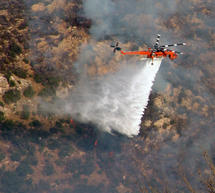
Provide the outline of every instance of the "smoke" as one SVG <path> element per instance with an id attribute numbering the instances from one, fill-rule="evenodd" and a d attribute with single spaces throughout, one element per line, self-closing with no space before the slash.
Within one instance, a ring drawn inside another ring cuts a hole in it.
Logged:
<path id="1" fill-rule="evenodd" d="M 197 176 L 197 169 L 201 169 L 205 166 L 204 159 L 200 163 L 195 161 L 202 158 L 202 149 L 210 152 L 214 144 L 214 111 L 215 107 L 214 102 L 214 69 L 212 64 L 214 60 L 214 17 L 213 10 L 214 4 L 211 0 L 206 4 L 202 2 L 186 1 L 174 1 L 166 0 L 161 2 L 145 0 L 144 1 L 122 0 L 87 0 L 83 2 L 84 11 L 82 14 L 93 21 L 90 30 L 91 37 L 98 44 L 107 39 L 117 39 L 124 43 L 133 41 L 135 45 L 151 45 L 153 43 L 154 34 L 161 33 L 161 39 L 162 43 L 176 43 L 179 39 L 188 42 L 188 48 L 183 48 L 185 56 L 182 56 L 176 61 L 180 66 L 175 63 L 171 66 L 167 61 L 162 67 L 155 85 L 155 91 L 162 95 L 167 94 L 169 98 L 174 98 L 171 103 L 167 104 L 168 108 L 174 108 L 173 116 L 186 117 L 187 123 L 181 128 L 176 124 L 170 127 L 171 132 L 165 135 L 166 137 L 161 136 L 152 123 L 149 133 L 149 140 L 143 141 L 144 145 L 150 141 L 152 147 L 148 157 L 142 152 L 138 152 L 138 156 L 142 153 L 141 162 L 150 167 L 153 171 L 157 172 L 162 180 L 166 177 L 175 192 L 175 179 L 172 177 L 179 162 L 183 163 L 183 167 L 194 175 Z M 109 73 L 104 76 L 94 77 L 88 77 L 83 66 L 87 63 L 89 67 L 97 64 L 94 59 L 97 55 L 97 51 L 93 55 L 88 55 L 92 45 L 88 45 L 85 50 L 81 50 L 81 54 L 76 63 L 77 70 L 80 76 L 80 81 L 76 84 L 71 97 L 65 102 L 66 104 L 61 112 L 67 112 L 77 119 L 86 122 L 92 121 L 96 123 L 102 128 L 109 132 L 114 129 L 129 136 L 137 135 L 139 129 L 140 119 L 147 104 L 149 95 L 153 81 L 160 65 L 158 61 L 154 66 L 143 62 L 138 64 L 131 62 L 125 63 L 121 61 L 123 68 L 113 73 Z M 46 26 L 53 26 L 53 21 L 48 23 L 42 18 L 38 20 L 39 32 L 44 32 L 43 37 L 47 31 L 56 31 Z M 189 101 L 185 104 L 181 104 L 178 95 L 170 96 L 178 92 L 183 93 L 180 91 L 191 91 L 192 95 L 182 96 L 183 101 Z M 152 113 L 153 119 L 158 119 L 163 116 L 172 117 L 168 114 L 166 115 L 165 109 L 160 109 L 159 116 L 155 118 Z M 176 142 L 172 142 L 171 135 L 179 130 L 180 136 Z M 110 58 L 99 56 L 104 64 L 108 64 Z M 171 92 L 166 93 L 165 87 L 169 83 Z M 156 150 L 154 141 L 163 141 L 158 143 L 159 151 Z M 191 107 L 197 104 L 200 105 L 196 111 Z M 71 63 L 72 60 L 66 60 L 65 63 Z M 195 177 L 194 180 L 199 183 L 198 177 Z M 67 55 L 73 50 L 68 49 Z M 51 47 L 54 41 L 50 40 Z M 105 53 L 110 52 L 107 48 Z M 205 111 L 207 115 L 201 113 Z M 50 111 L 49 107 L 45 110 Z M 37 36 L 38 32 L 33 34 Z M 59 51 L 65 50 L 65 47 Z M 42 13 L 49 13 L 45 11 Z"/>
<path id="2" fill-rule="evenodd" d="M 160 95 L 165 95 L 166 90 L 164 90 L 167 84 L 171 85 L 173 89 L 177 90 L 178 88 L 182 87 L 181 96 L 184 90 L 193 92 L 191 96 L 181 97 L 185 100 L 191 99 L 190 109 L 177 102 L 177 95 L 173 103 L 178 106 L 174 110 L 182 109 L 188 123 L 181 128 L 175 125 L 167 135 L 161 137 L 157 131 L 151 126 L 150 140 L 154 148 L 155 144 L 154 141 L 161 140 L 158 144 L 161 148 L 157 151 L 153 149 L 155 154 L 151 150 L 148 161 L 144 153 L 140 162 L 148 163 L 154 171 L 158 170 L 158 176 L 162 179 L 167 179 L 170 183 L 170 188 L 175 191 L 176 186 L 183 187 L 183 184 L 175 185 L 179 177 L 177 171 L 179 165 L 184 168 L 186 176 L 188 176 L 191 183 L 196 185 L 196 189 L 201 187 L 201 183 L 195 184 L 199 181 L 197 172 L 200 168 L 203 172 L 205 168 L 205 161 L 202 155 L 202 151 L 206 151 L 211 152 L 214 145 L 214 120 L 214 114 L 210 109 L 211 105 L 214 109 L 214 90 L 210 84 L 214 82 L 213 76 L 214 70 L 210 67 L 213 62 L 214 57 L 209 54 L 204 57 L 202 52 L 209 52 L 214 49 L 214 37 L 211 32 L 215 30 L 213 23 L 214 15 L 211 11 L 215 4 L 210 1 L 197 3 L 193 1 L 162 1 L 162 4 L 155 1 L 132 1 L 128 0 L 124 1 L 111 1 L 105 0 L 99 1 L 85 1 L 84 5 L 86 16 L 94 20 L 94 24 L 90 31 L 94 38 L 100 40 L 110 37 L 116 38 L 123 42 L 132 41 L 138 45 L 145 44 L 151 45 L 153 34 L 151 33 L 162 31 L 162 41 L 168 40 L 168 42 L 177 42 L 179 37 L 188 43 L 189 47 L 184 49 L 186 57 L 182 57 L 178 61 L 179 66 L 175 67 L 163 65 L 162 74 L 159 74 L 159 78 L 155 85 L 156 90 Z M 171 141 L 171 136 L 176 130 L 181 130 L 181 137 L 175 142 Z M 198 112 L 192 109 L 195 102 L 200 105 Z M 202 114 L 203 108 L 208 108 L 206 115 Z M 173 112 L 174 115 L 181 116 L 179 112 Z M 168 108 L 173 108 L 170 103 Z M 202 99 L 200 102 L 198 96 Z M 95 9 L 98 5 L 99 9 Z M 161 111 L 166 111 L 162 108 Z"/>
<path id="3" fill-rule="evenodd" d="M 91 122 L 95 123 L 106 131 L 110 132 L 113 130 L 131 136 L 138 134 L 143 112 L 147 105 L 148 99 L 155 76 L 159 68 L 161 61 L 156 61 L 155 65 L 151 66 L 149 61 L 142 63 L 130 65 L 127 61 L 127 65 L 115 73 L 109 74 L 104 77 L 98 77 L 92 80 L 87 76 L 83 65 L 92 63 L 93 58 L 98 54 L 94 53 L 92 57 L 91 47 L 90 45 L 81 50 L 81 55 L 76 64 L 77 70 L 80 74 L 79 78 L 80 80 L 72 94 L 65 108 L 67 113 L 71 113 L 73 118 L 86 122 Z M 83 12 L 84 16 L 91 19 L 93 24 L 90 29 L 90 33 L 93 40 L 100 42 L 106 39 L 116 38 L 123 42 L 134 41 L 138 45 L 143 43 L 150 44 L 151 42 L 151 31 L 155 29 L 155 25 L 149 21 L 153 19 L 149 14 L 151 14 L 155 17 L 160 14 L 161 15 L 167 17 L 167 16 L 161 7 L 165 5 L 169 10 L 168 14 L 171 14 L 175 10 L 176 4 L 171 2 L 167 2 L 161 5 L 154 2 L 143 1 L 143 2 L 127 0 L 128 1 L 116 1 L 104 0 L 100 1 L 96 0 L 83 2 Z M 104 64 L 109 62 L 105 56 L 104 59 Z M 143 35 L 143 31 L 146 32 L 150 32 Z"/>
<path id="4" fill-rule="evenodd" d="M 114 37 L 123 41 L 133 41 L 138 45 L 147 44 L 152 45 L 153 36 L 160 31 L 162 25 L 164 20 L 170 15 L 175 12 L 176 8 L 176 1 L 165 1 L 161 3 L 154 1 L 150 1 L 146 0 L 142 1 L 136 1 L 131 0 L 121 1 L 100 0 L 102 1 L 94 0 L 86 0 L 83 5 L 85 16 L 93 20 L 93 24 L 90 30 L 92 37 L 99 40 L 109 37 L 111 38 Z M 170 36 L 170 32 L 166 32 L 164 37 Z M 156 32 L 154 34 L 151 32 Z"/>
<path id="5" fill-rule="evenodd" d="M 152 85 L 160 64 L 156 64 L 151 66 L 149 61 L 137 64 L 130 62 L 125 63 L 123 68 L 114 73 L 108 73 L 103 77 L 88 77 L 87 72 L 91 66 L 97 66 L 98 62 L 94 59 L 97 57 L 104 61 L 102 65 L 109 65 L 109 60 L 112 60 L 111 56 L 106 57 L 104 53 L 99 55 L 99 49 L 95 50 L 94 47 L 98 47 L 100 43 L 106 44 L 111 42 L 103 42 L 107 38 L 113 36 L 127 42 L 133 35 L 141 37 L 140 31 L 136 33 L 132 30 L 138 26 L 131 26 L 126 17 L 127 14 L 137 15 L 141 16 L 141 9 L 147 10 L 145 4 L 135 2 L 138 9 L 132 8 L 133 1 L 127 1 L 125 4 L 121 1 L 117 2 L 108 0 L 98 1 L 83 1 L 83 10 L 67 15 L 70 9 L 66 7 L 66 0 L 57 1 L 53 0 L 48 3 L 44 1 L 34 2 L 26 2 L 31 12 L 29 23 L 31 34 L 32 59 L 34 62 L 34 69 L 40 73 L 44 73 L 50 75 L 58 75 L 73 76 L 72 72 L 72 58 L 70 52 L 74 52 L 67 40 L 76 35 L 73 30 L 69 31 L 65 26 L 65 21 L 73 21 L 73 14 L 77 17 L 82 15 L 92 20 L 92 25 L 90 29 L 91 39 L 90 43 L 83 45 L 77 60 L 73 66 L 79 74 L 79 80 L 75 85 L 75 89 L 65 102 L 65 108 L 55 109 L 59 105 L 59 101 L 54 101 L 51 105 L 45 101 L 41 100 L 40 105 L 44 113 L 56 113 L 65 114 L 63 113 L 71 114 L 73 118 L 86 122 L 94 122 L 106 131 L 110 132 L 114 130 L 130 136 L 138 134 L 143 112 L 147 104 Z M 68 1 L 72 11 L 75 10 L 72 5 L 74 1 Z M 111 50 L 108 46 L 105 51 L 111 53 Z M 121 58 L 119 63 L 123 63 Z M 140 20 L 136 23 L 141 24 Z M 84 65 L 87 65 L 87 70 Z M 116 65 L 121 66 L 121 64 Z"/>
<path id="6" fill-rule="evenodd" d="M 160 66 L 161 59 L 156 59 L 153 66 L 148 58 L 146 62 L 140 62 L 137 64 L 129 64 L 129 60 L 119 71 L 91 80 L 84 77 L 76 87 L 71 96 L 70 104 L 66 106 L 66 111 L 72 114 L 73 118 L 81 120 L 83 122 L 91 122 L 95 123 L 106 131 L 110 132 L 113 130 L 131 137 L 138 134 L 142 116 L 145 107 L 146 107 L 153 82 Z"/>

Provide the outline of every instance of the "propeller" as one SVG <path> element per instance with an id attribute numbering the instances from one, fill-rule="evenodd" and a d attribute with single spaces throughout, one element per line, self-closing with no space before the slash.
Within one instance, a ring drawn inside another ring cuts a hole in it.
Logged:
<path id="1" fill-rule="evenodd" d="M 115 45 L 110 45 L 110 47 L 114 48 L 113 51 L 114 54 L 116 51 L 120 51 L 121 49 L 119 46 L 119 42 L 116 42 Z"/>
<path id="2" fill-rule="evenodd" d="M 174 47 L 186 45 L 186 43 L 177 43 L 175 44 L 163 45 L 159 47 L 161 48 Z"/>
<path id="3" fill-rule="evenodd" d="M 182 52 L 170 50 L 166 48 L 171 47 L 183 46 L 187 44 L 185 43 L 175 43 L 177 44 L 173 44 L 163 45 L 157 48 L 159 49 L 156 50 L 165 51 L 171 51 L 176 53 L 177 54 L 184 54 Z"/>

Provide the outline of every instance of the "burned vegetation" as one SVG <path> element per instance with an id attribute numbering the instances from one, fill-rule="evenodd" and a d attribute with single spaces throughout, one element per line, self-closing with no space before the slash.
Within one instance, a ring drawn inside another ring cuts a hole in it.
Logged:
<path id="1" fill-rule="evenodd" d="M 71 123 L 70 117 L 59 119 L 53 110 L 62 108 L 63 104 L 61 98 L 66 98 L 77 79 L 73 66 L 78 57 L 82 43 L 88 43 L 90 36 L 89 31 L 94 22 L 84 16 L 83 11 L 82 1 L 37 1 L 9 0 L 0 2 L 0 104 L 0 192 L 6 193 L 43 192 L 61 192 L 65 193 L 72 192 L 134 192 L 147 192 L 150 187 L 145 189 L 137 179 L 149 179 L 149 183 L 160 188 L 164 186 L 162 182 L 163 178 L 158 174 L 160 170 L 154 171 L 142 162 L 142 158 L 149 159 L 148 164 L 155 158 L 149 155 L 151 150 L 158 148 L 169 139 L 173 143 L 182 138 L 184 133 L 188 127 L 197 128 L 192 136 L 196 140 L 205 129 L 214 124 L 215 107 L 213 102 L 214 86 L 214 69 L 213 65 L 214 55 L 214 22 L 207 19 L 214 16 L 214 5 L 211 0 L 203 4 L 193 0 L 191 4 L 192 11 L 187 10 L 185 1 L 180 2 L 179 13 L 170 14 L 164 21 L 159 18 L 155 21 L 163 25 L 156 29 L 164 33 L 171 29 L 174 33 L 174 38 L 183 37 L 191 40 L 186 56 L 180 62 L 183 69 L 183 76 L 178 69 L 179 65 L 175 64 L 167 64 L 163 65 L 160 73 L 167 78 L 162 91 L 156 91 L 160 78 L 155 83 L 145 115 L 142 120 L 140 134 L 138 140 L 127 145 L 123 143 L 126 139 L 122 137 L 117 138 L 96 133 L 95 126 L 75 122 Z M 209 167 L 204 168 L 201 182 L 203 187 L 209 192 L 214 192 L 214 157 L 210 158 L 204 155 Z M 141 22 L 152 23 L 155 19 L 149 14 L 139 16 Z M 126 31 L 124 26 L 124 30 L 129 40 L 138 38 L 134 32 Z M 195 191 L 184 176 L 185 185 L 191 193 Z M 151 141 L 150 145 L 141 147 L 142 141 Z M 142 178 L 142 176 L 150 176 L 157 173 L 156 178 Z M 151 30 L 147 30 L 143 36 L 151 36 Z M 189 121 L 190 116 L 194 119 L 194 124 Z M 193 72 L 198 78 L 190 77 Z M 40 103 L 41 99 L 47 103 L 44 108 L 44 103 Z M 59 101 L 55 108 L 53 101 Z M 158 141 L 153 141 L 154 136 L 158 137 Z M 207 88 L 211 93 L 205 95 Z M 52 113 L 46 111 L 47 107 L 51 111 L 53 107 Z M 160 6 L 159 2 L 156 2 L 156 7 Z M 193 86 L 197 80 L 198 86 Z M 154 166 L 156 170 L 160 165 Z M 133 152 L 137 153 L 133 158 Z M 170 153 L 167 158 L 171 159 Z M 194 71 L 190 68 L 196 67 Z M 193 140 L 189 140 L 190 145 Z"/>

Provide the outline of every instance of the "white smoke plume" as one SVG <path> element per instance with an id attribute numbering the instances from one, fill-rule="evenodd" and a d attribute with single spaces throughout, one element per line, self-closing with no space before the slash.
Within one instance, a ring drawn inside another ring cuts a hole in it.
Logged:
<path id="1" fill-rule="evenodd" d="M 146 156 L 143 152 L 141 162 L 151 170 L 160 174 L 160 179 L 164 180 L 167 179 L 172 187 L 172 192 L 185 192 L 176 190 L 177 183 L 175 170 L 181 159 L 184 159 L 183 163 L 184 168 L 188 171 L 192 169 L 193 174 L 190 179 L 195 179 L 199 186 L 199 180 L 196 180 L 197 171 L 205 165 L 204 161 L 200 162 L 198 161 L 202 156 L 202 148 L 212 153 L 214 161 L 214 92 L 214 73 L 213 68 L 214 58 L 213 54 L 214 46 L 214 42 L 212 38 L 212 34 L 214 27 L 213 1 L 175 1 L 165 0 L 161 1 L 149 0 L 84 0 L 84 16 L 92 20 L 92 24 L 90 31 L 92 39 L 96 40 L 117 39 L 125 43 L 129 41 L 142 46 L 144 44 L 151 45 L 155 33 L 161 33 L 162 37 L 162 43 L 176 43 L 179 39 L 192 45 L 187 48 L 182 48 L 186 56 L 178 58 L 177 63 L 180 64 L 170 70 L 171 66 L 167 63 L 162 68 L 155 88 L 161 95 L 165 93 L 166 82 L 176 89 L 181 86 L 184 89 L 192 91 L 197 98 L 192 101 L 200 103 L 199 112 L 208 107 L 208 115 L 206 116 L 200 113 L 192 112 L 177 101 L 178 97 L 176 96 L 174 103 L 169 105 L 180 106 L 181 113 L 175 112 L 175 114 L 186 116 L 188 123 L 181 128 L 176 125 L 172 130 L 177 130 L 181 135 L 177 142 L 172 142 L 169 135 L 164 140 L 165 146 L 160 145 L 161 149 L 154 153 L 150 149 L 150 155 Z M 146 63 L 136 65 L 132 65 L 110 75 L 90 81 L 85 77 L 80 77 L 80 80 L 72 94 L 72 98 L 66 104 L 66 111 L 78 119 L 80 118 L 84 121 L 92 121 L 109 131 L 114 128 L 130 136 L 138 133 L 140 118 L 146 105 L 150 88 L 146 91 L 146 82 L 152 84 L 157 69 L 148 69 L 151 80 L 147 80 L 148 74 L 144 77 L 146 68 Z M 56 31 L 52 28 L 55 21 L 47 22 L 44 18 L 49 20 L 51 18 L 46 10 L 42 12 L 48 17 L 39 17 L 35 22 L 35 17 L 31 17 L 30 25 L 33 29 L 39 26 L 39 32 L 35 33 L 31 36 L 33 41 L 35 36 L 41 35 L 46 37 L 51 32 Z M 154 141 L 159 140 L 159 132 L 151 126 L 149 134 L 154 148 Z M 122 171 L 126 169 L 124 159 L 125 152 L 123 151 L 119 159 L 117 166 L 122 165 Z M 82 52 L 77 63 L 81 64 L 89 62 L 90 57 L 83 57 Z M 57 110 L 50 107 L 45 104 L 41 106 L 48 112 L 54 112 Z M 64 11 L 59 9 L 55 14 L 64 15 Z M 39 1 L 25 1 L 31 5 Z M 148 185 L 154 187 L 154 178 Z M 53 1 L 39 0 L 45 4 Z M 64 113 L 64 109 L 59 108 L 60 114 Z M 141 184 L 145 183 L 141 175 Z M 57 7 L 60 0 L 55 0 Z M 138 175 L 134 171 L 131 175 L 135 173 L 135 179 Z M 36 13 L 40 16 L 42 15 L 40 11 Z M 128 124 L 129 120 L 134 125 Z M 147 66 L 154 68 L 156 64 L 153 66 Z M 120 123 L 122 128 L 118 127 Z M 135 105 L 140 101 L 138 106 Z M 132 111 L 136 108 L 135 113 Z M 69 0 L 66 3 L 73 1 Z M 140 154 L 138 151 L 138 158 Z"/>
<path id="2" fill-rule="evenodd" d="M 157 72 L 160 66 L 161 60 L 157 60 L 153 66 L 149 60 L 132 66 L 128 61 L 124 68 L 123 68 L 117 72 L 110 74 L 91 80 L 88 78 L 80 65 L 88 64 L 91 59 L 89 55 L 82 53 L 77 62 L 80 81 L 76 84 L 68 103 L 66 103 L 66 113 L 71 114 L 73 119 L 76 119 L 83 122 L 92 122 L 104 130 L 110 132 L 113 130 L 131 137 L 138 134 L 143 113 L 147 105 L 150 92 Z M 107 38 L 105 37 L 114 37 L 123 41 L 127 41 L 131 40 L 139 44 L 149 42 L 148 34 L 142 34 L 146 27 L 151 29 L 152 25 L 137 18 L 142 18 L 142 13 L 154 12 L 156 16 L 159 12 L 159 10 L 154 10 L 153 6 L 149 9 L 148 2 L 127 1 L 93 0 L 87 0 L 83 2 L 84 16 L 91 19 L 93 24 L 90 29 L 92 39 L 97 40 L 102 40 Z M 168 3 L 169 11 L 175 9 L 175 3 Z M 128 22 L 128 20 L 135 20 L 135 22 Z M 133 16 L 131 18 L 127 18 L 127 15 Z M 87 50 L 81 50 L 84 52 Z M 142 40 L 140 41 L 140 36 Z"/>
<path id="3" fill-rule="evenodd" d="M 139 42 L 135 40 L 145 37 L 147 35 L 143 31 L 149 23 L 143 25 L 142 20 L 137 20 L 131 24 L 126 16 L 130 13 L 132 20 L 138 17 L 142 18 L 141 14 L 150 10 L 145 8 L 146 3 L 135 1 L 135 6 L 133 8 L 134 2 L 129 0 L 124 5 L 123 1 L 97 0 L 87 0 L 83 2 L 83 10 L 79 14 L 84 16 L 92 20 L 92 25 L 90 29 L 91 40 L 89 40 L 89 45 L 82 49 L 77 61 L 78 67 L 73 64 L 76 67 L 79 74 L 79 82 L 75 84 L 75 88 L 68 100 L 62 101 L 66 104 L 64 109 L 54 107 L 58 105 L 58 100 L 54 101 L 51 105 L 44 101 L 40 101 L 42 107 L 44 112 L 50 113 L 62 114 L 67 113 L 72 115 L 72 117 L 85 122 L 91 122 L 95 123 L 100 127 L 109 132 L 113 130 L 130 136 L 138 134 L 142 116 L 144 109 L 147 105 L 148 99 L 153 82 L 160 65 L 158 60 L 152 67 L 149 61 L 140 63 L 136 65 L 128 65 L 117 72 L 92 80 L 89 78 L 80 66 L 85 65 L 90 66 L 92 62 L 97 55 L 96 51 L 91 52 L 91 42 L 96 42 L 92 45 L 95 47 L 108 36 L 108 41 L 112 36 L 125 42 L 133 40 L 135 45 L 142 45 L 143 41 Z M 66 1 L 50 1 L 49 6 L 44 6 L 48 3 L 42 0 L 38 3 L 25 1 L 32 11 L 31 15 L 31 19 L 29 24 L 32 30 L 32 40 L 34 47 L 37 41 L 41 41 L 40 37 L 46 37 L 50 34 L 58 34 L 58 25 L 63 17 L 64 13 L 61 8 L 65 7 Z M 54 56 L 52 49 L 47 49 L 41 53 L 32 55 L 33 61 L 44 56 L 44 67 L 54 69 L 54 73 L 60 73 L 61 69 L 57 70 L 57 66 L 48 59 Z M 71 60 L 67 59 L 61 61 L 70 68 Z M 100 54 L 100 58 L 105 62 L 110 60 L 106 56 L 102 57 Z M 51 16 L 58 15 L 58 19 L 54 20 Z M 61 52 L 68 55 L 69 49 Z M 40 71 L 42 68 L 38 68 L 36 64 L 34 68 Z M 69 69 L 67 72 L 63 71 L 65 75 L 69 73 Z M 160 11 L 155 11 L 156 15 Z M 133 29 L 139 29 L 138 32 Z M 111 49 L 106 52 L 111 52 Z M 47 41 L 51 43 L 52 40 Z M 73 1 L 67 1 L 71 3 Z M 54 10 L 50 8 L 55 8 Z"/>
<path id="4" fill-rule="evenodd" d="M 149 96 L 153 82 L 160 66 L 161 59 L 155 59 L 153 66 L 148 58 L 145 62 L 141 62 L 135 65 L 130 65 L 128 64 L 117 72 L 92 80 L 85 78 L 81 79 L 75 90 L 72 94 L 70 104 L 67 104 L 66 111 L 72 114 L 73 118 L 86 122 L 93 122 L 106 131 L 110 132 L 113 130 L 126 135 L 130 137 L 139 133 L 139 128 L 144 109 L 147 105 Z"/>
<path id="5" fill-rule="evenodd" d="M 156 22 L 157 18 L 165 20 L 170 14 L 175 12 L 177 8 L 175 1 L 162 1 L 162 3 L 157 3 L 156 1 L 146 0 L 142 1 L 134 0 L 128 0 L 124 1 L 120 0 L 119 1 L 103 0 L 87 0 L 83 2 L 84 11 L 85 17 L 92 19 L 93 23 L 90 29 L 91 34 L 93 38 L 101 40 L 107 37 L 116 37 L 122 41 L 132 41 L 140 45 L 145 44 L 151 45 L 154 36 L 160 29 L 162 25 L 163 21 Z M 171 33 L 165 31 L 164 38 L 162 35 L 162 39 L 165 40 L 167 36 L 170 42 Z M 153 17 L 148 16 L 151 14 Z M 154 34 L 151 32 L 156 32 Z M 168 11 L 167 13 L 166 8 Z"/>
<path id="6" fill-rule="evenodd" d="M 143 113 L 147 105 L 150 92 L 157 72 L 160 66 L 161 60 L 156 60 L 154 65 L 150 65 L 151 61 L 147 60 L 136 65 L 131 65 L 128 61 L 124 68 L 123 68 L 117 72 L 91 80 L 88 78 L 80 65 L 86 64 L 91 60 L 90 55 L 82 53 L 77 62 L 80 75 L 80 80 L 72 94 L 68 104 L 66 104 L 66 112 L 72 115 L 73 118 L 83 122 L 92 122 L 104 130 L 110 132 L 113 130 L 131 137 L 138 134 Z M 135 18 L 141 17 L 141 14 L 147 12 L 155 12 L 156 15 L 160 11 L 150 11 L 148 6 L 145 6 L 147 2 L 135 2 L 135 7 L 133 7 L 134 2 L 129 0 L 124 4 L 124 1 L 96 0 L 87 0 L 83 2 L 84 15 L 92 20 L 93 24 L 90 29 L 92 39 L 97 40 L 102 40 L 108 37 L 114 36 L 123 41 L 135 40 L 135 42 L 141 38 L 143 39 L 143 30 L 145 26 L 149 27 L 147 23 L 142 22 L 138 20 L 132 23 L 128 21 L 127 15 L 136 15 Z M 171 3 L 171 10 L 176 8 L 174 3 Z M 137 42 L 142 45 L 143 41 Z M 129 19 L 134 19 L 134 16 Z M 86 52 L 86 50 L 81 51 Z"/>

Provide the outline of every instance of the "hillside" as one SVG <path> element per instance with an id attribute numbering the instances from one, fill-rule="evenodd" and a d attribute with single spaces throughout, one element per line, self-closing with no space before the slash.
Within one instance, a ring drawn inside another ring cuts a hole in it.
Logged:
<path id="1" fill-rule="evenodd" d="M 215 50 L 214 19 L 214 2 L 210 0 L 203 2 L 198 0 L 178 1 L 171 2 L 167 0 L 161 2 L 157 0 L 126 1 L 118 0 L 109 1 L 55 0 L 9 0 L 0 2 L 0 192 L 5 193 L 43 192 L 48 193 L 98 193 L 169 192 L 214 192 L 215 184 L 214 176 L 215 150 L 214 142 L 215 108 L 214 98 L 215 94 L 214 63 Z M 147 108 L 142 119 L 140 134 L 136 137 L 130 139 L 117 133 L 113 135 L 103 132 L 92 123 L 87 124 L 71 119 L 71 114 L 66 111 L 67 101 L 75 89 L 79 79 L 79 73 L 77 66 L 82 65 L 84 73 L 91 79 L 99 78 L 119 70 L 125 60 L 139 61 L 138 57 L 132 58 L 125 58 L 119 54 L 113 55 L 109 46 L 112 40 L 120 40 L 122 47 L 126 50 L 143 50 L 153 43 L 156 32 L 162 34 L 164 43 L 184 40 L 188 45 L 184 50 L 184 55 L 172 62 L 164 60 L 154 83 Z M 95 3 L 98 7 L 94 8 Z"/>
<path id="2" fill-rule="evenodd" d="M 1 38 L 1 48 L 0 52 L 1 62 L 1 66 L 0 70 L 1 76 L 0 80 L 1 90 L 1 111 L 5 118 L 22 121 L 24 123 L 28 123 L 33 119 L 44 119 L 39 114 L 40 100 L 45 99 L 50 102 L 54 97 L 65 97 L 74 83 L 75 75 L 72 71 L 72 64 L 79 53 L 79 48 L 81 44 L 87 41 L 88 37 L 87 29 L 91 22 L 83 18 L 80 19 L 72 10 L 78 11 L 82 8 L 76 3 L 70 3 L 61 17 L 55 14 L 58 10 L 63 8 L 65 4 L 60 5 L 63 7 L 56 7 L 56 1 L 47 5 L 32 2 L 28 4 L 23 1 L 13 1 L 1 2 L 0 19 L 1 30 L 0 34 Z M 41 26 L 35 24 L 41 20 L 45 22 L 46 29 L 41 29 Z M 40 14 L 45 8 L 49 12 L 42 16 Z M 53 21 L 49 20 L 53 17 Z"/>

